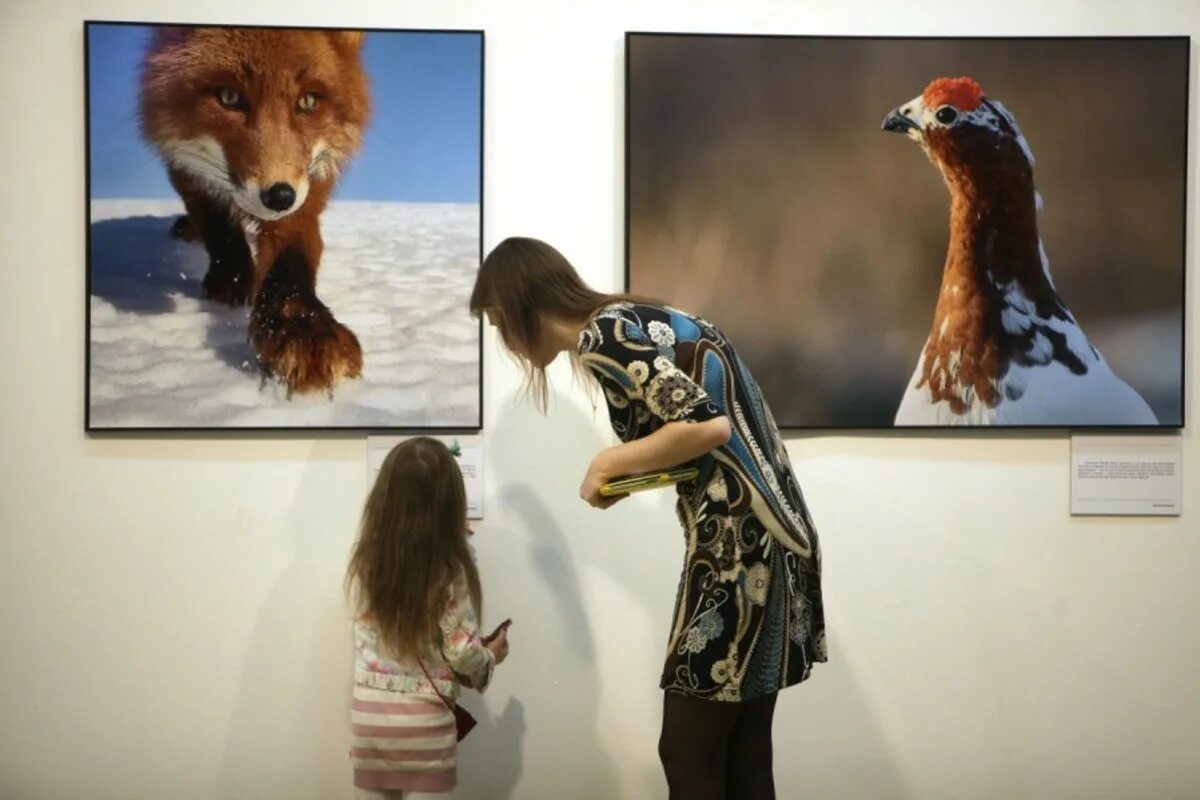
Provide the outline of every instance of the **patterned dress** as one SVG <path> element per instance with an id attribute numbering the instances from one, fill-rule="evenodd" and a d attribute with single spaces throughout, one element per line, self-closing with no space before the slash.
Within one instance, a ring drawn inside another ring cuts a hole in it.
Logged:
<path id="1" fill-rule="evenodd" d="M 580 334 L 579 357 L 599 382 L 605 394 L 613 429 L 624 442 L 641 438 L 674 421 L 699 422 L 727 415 L 733 432 L 729 443 L 694 461 L 701 474 L 695 481 L 678 484 L 677 512 L 686 534 L 686 554 L 661 684 L 664 690 L 717 701 L 748 701 L 807 679 L 813 663 L 826 661 L 818 538 L 777 428 L 755 380 L 723 334 L 711 324 L 671 308 L 621 302 L 604 307 Z"/>

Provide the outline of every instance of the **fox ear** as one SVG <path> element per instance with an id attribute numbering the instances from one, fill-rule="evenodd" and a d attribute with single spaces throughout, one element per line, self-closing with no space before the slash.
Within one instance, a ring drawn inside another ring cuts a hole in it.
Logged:
<path id="1" fill-rule="evenodd" d="M 342 49 L 350 51 L 358 50 L 362 47 L 366 34 L 362 31 L 343 30 L 330 32 L 330 34 L 334 41 L 335 45 Z"/>
<path id="2" fill-rule="evenodd" d="M 196 29 L 190 26 L 181 26 L 163 25 L 154 27 L 154 42 L 156 46 L 163 46 L 182 43 L 186 41 Z"/>

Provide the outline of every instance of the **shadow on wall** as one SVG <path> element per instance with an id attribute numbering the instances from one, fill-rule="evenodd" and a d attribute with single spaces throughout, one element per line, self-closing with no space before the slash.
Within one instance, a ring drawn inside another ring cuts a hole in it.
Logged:
<path id="1" fill-rule="evenodd" d="M 824 798 L 828 800 L 916 800 L 920 795 L 904 785 L 895 754 L 890 749 L 876 713 L 853 666 L 852 652 L 836 635 L 837 613 L 830 620 L 830 662 L 816 666 L 810 681 L 781 693 L 776 710 L 773 734 L 776 791 L 780 798 Z"/>
<path id="2" fill-rule="evenodd" d="M 557 398 L 545 419 L 523 404 L 506 407 L 489 434 L 489 460 L 496 476 L 537 476 L 537 481 L 499 479 L 494 495 L 513 531 L 490 530 L 498 537 L 527 537 L 532 572 L 554 599 L 550 608 L 524 613 L 537 615 L 516 632 L 516 663 L 521 663 L 522 637 L 558 640 L 567 660 L 579 662 L 572 685 L 558 688 L 550 675 L 526 684 L 548 695 L 525 698 L 536 743 L 548 727 L 571 742 L 569 749 L 526 753 L 533 768 L 525 777 L 524 795 L 484 793 L 490 777 L 465 758 L 460 768 L 463 785 L 481 793 L 465 792 L 465 797 L 539 797 L 537 790 L 552 787 L 573 798 L 666 798 L 667 791 L 652 743 L 638 763 L 616 766 L 599 728 L 613 721 L 608 709 L 602 709 L 601 665 L 604 654 L 597 652 L 597 627 L 608 627 L 604 609 L 587 606 L 581 594 L 581 569 L 596 569 L 608 576 L 640 607 L 654 609 L 650 621 L 655 649 L 665 642 L 683 553 L 683 537 L 667 500 L 659 495 L 634 497 L 603 513 L 587 508 L 577 498 L 578 484 L 592 454 L 613 442 L 603 405 L 592 420 L 575 405 Z M 810 683 L 783 693 L 775 725 L 775 772 L 779 797 L 904 798 L 914 796 L 905 786 L 870 699 L 838 636 L 836 584 L 829 586 L 832 662 L 817 666 Z M 572 763 L 566 776 L 546 764 L 562 752 L 590 754 L 586 763 Z M 653 731 L 623 730 L 624 737 L 657 741 L 657 709 Z M 632 549 L 641 535 L 667 537 L 661 543 Z M 657 685 L 658 674 L 642 674 L 640 667 L 635 679 Z M 510 793 L 509 773 L 502 772 L 500 785 Z M 533 431 L 536 442 L 521 436 Z M 814 512 L 820 521 L 819 497 Z M 826 540 L 838 532 L 824 531 Z"/>
<path id="3" fill-rule="evenodd" d="M 575 536 L 579 527 L 556 518 L 545 499 L 571 492 L 578 444 L 595 439 L 596 450 L 603 444 L 598 436 L 588 437 L 593 423 L 566 412 L 571 406 L 561 402 L 544 418 L 525 403 L 514 402 L 502 413 L 489 433 L 488 454 L 492 473 L 501 476 L 537 476 L 539 481 L 499 479 L 491 496 L 497 508 L 488 508 L 488 517 L 501 516 L 514 530 L 492 523 L 476 546 L 481 549 L 498 546 L 500 555 L 517 559 L 506 573 L 521 575 L 519 563 L 532 563 L 535 579 L 541 581 L 550 595 L 549 607 L 495 610 L 514 617 L 512 666 L 504 665 L 498 673 L 498 682 L 506 681 L 505 669 L 528 669 L 533 680 L 513 683 L 527 691 L 532 685 L 544 694 L 519 701 L 510 699 L 499 715 L 481 723 L 479 740 L 465 742 L 458 778 L 463 797 L 511 798 L 530 797 L 547 780 L 525 777 L 524 794 L 515 794 L 516 784 L 523 777 L 521 750 L 526 708 L 542 735 L 570 737 L 569 753 L 589 753 L 586 764 L 543 752 L 536 771 L 542 774 L 557 773 L 551 782 L 559 786 L 566 772 L 576 784 L 571 797 L 601 799 L 621 796 L 615 763 L 599 738 L 600 686 L 592 624 L 580 594 L 580 580 L 565 529 Z M 524 655 L 548 648 L 561 651 L 574 665 L 570 680 L 560 681 L 546 665 L 531 664 Z M 488 753 L 485 759 L 472 759 L 469 747 L 476 744 Z M 523 538 L 529 543 L 526 553 L 515 553 L 514 543 Z M 536 431 L 537 443 L 521 438 L 521 431 Z M 569 451 L 545 445 L 567 441 L 574 444 Z M 485 578 L 485 593 L 495 584 L 496 577 Z M 493 576 L 498 560 L 491 557 Z M 474 713 L 471 697 L 466 704 Z"/>
<path id="4" fill-rule="evenodd" d="M 659 502 L 637 497 L 603 513 L 586 508 L 576 497 L 578 481 L 591 454 L 611 442 L 602 435 L 603 410 L 594 421 L 565 402 L 543 419 L 527 407 L 512 408 L 500 416 L 489 439 L 489 456 L 497 476 L 538 476 L 537 482 L 500 480 L 479 541 L 487 590 L 510 606 L 494 613 L 514 616 L 514 657 L 498 671 L 495 694 L 465 696 L 464 703 L 480 724 L 462 746 L 459 770 L 460 796 L 493 800 L 541 799 L 543 787 L 580 800 L 610 800 L 617 797 L 666 798 L 666 789 L 653 747 L 658 730 L 622 729 L 613 736 L 647 741 L 645 755 L 619 769 L 601 725 L 613 724 L 614 710 L 604 708 L 596 625 L 605 612 L 583 602 L 581 567 L 594 568 L 609 576 L 641 607 L 655 609 L 650 621 L 666 636 L 682 551 L 676 520 Z M 261 568 L 279 573 L 259 607 L 241 668 L 241 681 L 229 721 L 217 796 L 231 800 L 249 797 L 332 798 L 353 796 L 349 759 L 350 633 L 340 594 L 341 573 L 353 534 L 354 501 L 344 509 L 321 509 L 329 490 L 327 444 L 318 442 L 281 526 L 287 552 L 273 560 L 268 549 Z M 780 796 L 909 798 L 870 701 L 838 636 L 836 584 L 830 584 L 832 662 L 818 667 L 809 685 L 783 694 L 775 722 L 776 781 Z M 631 537 L 646 529 L 679 542 L 679 548 L 651 546 L 630 552 Z M 565 680 L 526 654 L 556 651 Z M 530 575 L 530 590 L 510 585 L 497 592 L 496 575 Z M 657 683 L 657 675 L 639 668 L 635 680 Z M 539 442 L 531 446 L 520 434 L 535 431 Z M 567 442 L 573 446 L 544 450 L 546 442 Z M 515 697 L 492 701 L 510 690 Z M 644 694 L 658 695 L 649 683 Z"/>
<path id="5" fill-rule="evenodd" d="M 479 721 L 469 737 L 459 744 L 459 781 L 456 793 L 465 798 L 494 798 L 498 800 L 509 800 L 516 797 L 513 793 L 522 774 L 522 742 L 526 728 L 524 704 L 511 696 L 500 713 L 494 716 L 477 694 L 464 693 L 461 704 Z M 483 769 L 485 753 L 487 768 Z"/>
<path id="6" fill-rule="evenodd" d="M 326 501 L 330 494 L 330 471 L 338 468 L 331 456 L 338 444 L 315 442 L 293 502 L 278 523 L 278 545 L 267 543 L 261 570 L 273 570 L 282 548 L 286 562 L 260 605 L 240 671 L 241 681 L 229 720 L 225 754 L 219 779 L 219 797 L 234 800 L 256 797 L 323 800 L 351 795 L 349 700 L 352 688 L 349 669 L 353 656 L 350 622 L 341 593 L 342 575 L 353 536 L 359 498 L 346 497 L 335 508 Z M 269 527 L 275 527 L 271 509 L 260 512 Z M 262 548 L 261 536 L 258 545 L 251 539 L 246 546 Z"/>

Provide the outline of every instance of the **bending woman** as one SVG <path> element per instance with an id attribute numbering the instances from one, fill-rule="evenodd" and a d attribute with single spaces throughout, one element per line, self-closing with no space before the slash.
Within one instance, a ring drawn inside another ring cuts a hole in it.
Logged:
<path id="1" fill-rule="evenodd" d="M 686 554 L 660 686 L 665 690 L 660 752 L 672 800 L 774 799 L 771 739 L 773 711 L 778 691 L 808 679 L 813 663 L 826 661 L 818 538 L 769 408 L 749 371 L 725 336 L 708 322 L 664 305 L 591 290 L 557 249 L 535 239 L 512 238 L 500 243 L 483 262 L 471 299 L 471 313 L 485 316 L 525 369 L 529 391 L 544 413 L 549 395 L 545 370 L 560 353 L 568 352 L 603 389 L 613 429 L 623 443 L 599 452 L 590 464 L 580 489 L 583 500 L 602 509 L 618 500 L 601 497 L 599 487 L 612 478 L 690 464 L 701 470 L 696 481 L 678 484 L 677 512 L 685 534 Z"/>

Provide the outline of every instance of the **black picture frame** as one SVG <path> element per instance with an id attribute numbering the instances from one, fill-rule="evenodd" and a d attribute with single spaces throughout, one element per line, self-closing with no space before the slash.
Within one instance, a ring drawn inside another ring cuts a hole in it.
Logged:
<path id="1" fill-rule="evenodd" d="M 329 434 L 476 434 L 484 429 L 484 370 L 483 323 L 481 319 L 475 322 L 478 358 L 476 411 L 477 418 L 474 424 L 446 426 L 395 425 L 375 426 L 351 425 L 330 425 L 160 426 L 98 426 L 93 423 L 91 398 L 92 348 L 92 201 L 91 60 L 89 50 L 89 32 L 95 26 L 222 28 L 262 30 L 347 31 L 396 34 L 410 33 L 459 35 L 477 39 L 479 50 L 478 198 L 479 204 L 477 264 L 482 262 L 485 216 L 486 46 L 485 32 L 481 29 L 459 28 L 388 28 L 359 26 L 274 25 L 228 22 L 196 22 L 178 23 L 159 21 L 87 19 L 83 21 L 84 138 L 85 168 L 84 197 L 85 243 L 85 313 L 84 430 L 87 435 L 100 437 L 157 435 L 165 437 L 193 434 L 254 434 L 277 435 L 300 434 L 316 435 Z"/>
<path id="2" fill-rule="evenodd" d="M 1182 312 L 1180 321 L 1179 408 L 1179 424 L 1162 423 L 1155 425 L 1068 425 L 1056 424 L 1034 425 L 886 425 L 840 426 L 789 424 L 781 418 L 778 422 L 780 430 L 797 433 L 926 433 L 979 435 L 985 433 L 1052 433 L 1056 432 L 1161 433 L 1178 432 L 1186 427 L 1187 415 L 1187 242 L 1189 234 L 1189 201 L 1191 70 L 1192 55 L 1191 36 L 1181 34 L 1114 36 L 1052 36 L 843 35 L 817 35 L 774 33 L 742 33 L 632 30 L 625 32 L 624 53 L 624 166 L 624 211 L 623 226 L 624 248 L 623 290 L 631 292 L 632 251 L 631 152 L 632 125 L 631 112 L 632 64 L 631 49 L 635 41 L 658 38 L 854 41 L 955 41 L 959 42 L 1030 41 L 1170 41 L 1183 43 L 1187 53 L 1184 81 L 1184 124 L 1180 132 L 1183 168 L 1180 175 L 1181 210 L 1183 217 L 1180 240 L 1180 299 Z"/>

